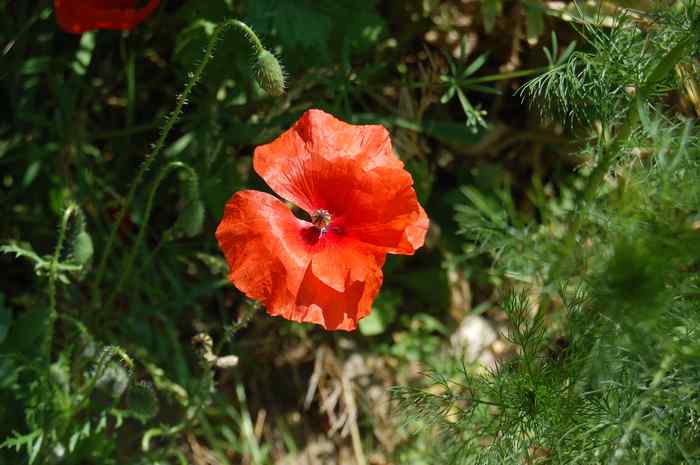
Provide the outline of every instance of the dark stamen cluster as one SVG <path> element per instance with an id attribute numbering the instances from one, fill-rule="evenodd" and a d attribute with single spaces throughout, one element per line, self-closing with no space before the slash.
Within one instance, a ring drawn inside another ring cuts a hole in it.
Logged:
<path id="1" fill-rule="evenodd" d="M 318 229 L 322 232 L 324 232 L 330 223 L 332 218 L 330 213 L 326 210 L 320 209 L 314 212 L 311 217 L 312 224 Z"/>

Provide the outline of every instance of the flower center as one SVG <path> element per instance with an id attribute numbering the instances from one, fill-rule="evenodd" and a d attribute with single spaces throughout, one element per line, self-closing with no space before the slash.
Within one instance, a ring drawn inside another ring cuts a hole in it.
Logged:
<path id="1" fill-rule="evenodd" d="M 332 218 L 330 213 L 326 210 L 320 209 L 314 212 L 311 216 L 311 220 L 313 225 L 322 232 L 324 232 L 330 223 Z"/>

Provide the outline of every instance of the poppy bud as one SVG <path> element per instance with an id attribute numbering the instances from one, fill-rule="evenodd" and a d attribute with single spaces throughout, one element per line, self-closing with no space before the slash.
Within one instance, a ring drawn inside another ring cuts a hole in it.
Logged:
<path id="1" fill-rule="evenodd" d="M 178 218 L 175 228 L 183 232 L 188 237 L 194 237 L 202 231 L 205 213 L 203 203 L 199 200 L 195 200 L 185 207 Z"/>
<path id="2" fill-rule="evenodd" d="M 76 235 L 71 244 L 71 257 L 73 261 L 82 266 L 86 265 L 89 262 L 93 255 L 94 249 L 92 240 L 89 234 L 83 230 Z"/>
<path id="3" fill-rule="evenodd" d="M 158 400 L 150 384 L 145 382 L 140 382 L 130 386 L 127 392 L 127 406 L 131 411 L 143 419 L 147 419 L 156 415 L 158 411 Z"/>
<path id="4" fill-rule="evenodd" d="M 259 85 L 271 96 L 279 96 L 283 94 L 285 90 L 285 73 L 281 64 L 275 55 L 269 51 L 264 49 L 257 55 L 256 68 L 256 78 Z"/>
<path id="5" fill-rule="evenodd" d="M 107 394 L 112 396 L 114 399 L 118 399 L 123 394 L 127 387 L 129 382 L 129 372 L 116 362 L 110 362 L 108 366 L 98 374 L 99 378 L 96 381 L 96 387 Z"/>

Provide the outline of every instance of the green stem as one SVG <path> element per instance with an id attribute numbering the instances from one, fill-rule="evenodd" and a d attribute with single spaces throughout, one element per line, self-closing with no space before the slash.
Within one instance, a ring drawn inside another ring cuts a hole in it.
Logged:
<path id="1" fill-rule="evenodd" d="M 246 24 L 238 20 L 233 19 L 229 21 L 231 26 L 238 28 L 242 32 L 246 38 L 254 48 L 256 56 L 260 53 L 265 50 L 261 42 L 257 36 L 251 28 Z"/>
<path id="2" fill-rule="evenodd" d="M 459 84 L 467 85 L 487 82 L 491 82 L 515 78 L 520 77 L 524 77 L 543 72 L 548 71 L 551 67 L 541 67 L 538 68 L 508 72 L 494 75 L 485 76 L 455 81 Z"/>
<path id="3" fill-rule="evenodd" d="M 181 116 L 194 87 L 200 80 L 207 65 L 213 57 L 217 45 L 224 31 L 231 27 L 235 27 L 242 31 L 251 44 L 255 48 L 257 53 L 263 50 L 261 42 L 249 26 L 239 20 L 229 19 L 217 25 L 213 32 L 201 61 L 197 66 L 194 72 L 188 74 L 188 80 L 181 94 L 177 96 L 175 108 L 167 117 L 157 140 L 152 149 L 146 156 L 134 178 L 123 205 L 118 214 L 112 226 L 97 267 L 94 280 L 91 287 L 93 305 L 98 306 L 101 300 L 100 287 L 105 271 L 108 259 L 112 252 L 119 228 L 134 199 L 136 191 L 144 176 L 162 150 L 165 142 L 170 132 Z"/>
<path id="4" fill-rule="evenodd" d="M 430 83 L 424 82 L 409 82 L 401 85 L 401 87 L 408 88 L 420 88 L 432 85 L 432 86 L 439 87 L 455 84 L 461 86 L 465 86 L 482 83 L 499 81 L 521 77 L 524 77 L 540 73 L 552 69 L 549 67 L 542 67 L 532 69 L 515 71 L 498 74 L 465 79 L 459 79 L 452 81 Z"/>
<path id="5" fill-rule="evenodd" d="M 116 286 L 107 300 L 107 307 L 111 304 L 116 296 L 122 288 L 132 270 L 135 259 L 141 244 L 143 241 L 150 217 L 157 191 L 161 183 L 172 170 L 177 169 L 183 169 L 187 171 L 190 179 L 189 188 L 194 192 L 190 192 L 190 198 L 197 196 L 197 177 L 195 171 L 190 167 L 184 163 L 175 161 L 168 164 L 161 170 L 154 182 L 148 198 L 146 207 L 142 223 L 135 240 L 128 255 Z"/>
<path id="6" fill-rule="evenodd" d="M 56 300 L 56 282 L 58 271 L 58 266 L 60 255 L 65 239 L 68 222 L 71 215 L 78 209 L 77 205 L 71 203 L 66 208 L 63 213 L 59 227 L 59 231 L 58 240 L 52 256 L 49 268 L 48 293 L 49 300 L 48 313 L 48 317 L 46 323 L 46 336 L 44 340 L 44 354 L 48 364 L 51 360 L 51 350 L 53 338 L 55 320 L 57 319 Z"/>

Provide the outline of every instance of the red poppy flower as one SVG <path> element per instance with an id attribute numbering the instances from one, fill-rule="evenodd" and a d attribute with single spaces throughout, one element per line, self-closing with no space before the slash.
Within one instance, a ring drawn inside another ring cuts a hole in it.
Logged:
<path id="1" fill-rule="evenodd" d="M 71 33 L 81 33 L 89 30 L 100 29 L 106 29 L 127 30 L 131 29 L 148 17 L 157 7 L 160 0 L 149 0 L 144 7 L 137 7 L 137 0 L 54 0 L 54 8 L 57 21 L 60 27 L 65 31 Z"/>
<path id="2" fill-rule="evenodd" d="M 428 225 L 428 218 L 417 200 L 412 178 L 392 151 L 388 131 L 380 125 L 359 126 L 347 124 L 320 110 L 308 110 L 294 126 L 272 142 L 257 148 L 254 155 L 254 169 L 278 195 L 309 213 L 309 221 L 296 218 L 287 205 L 272 195 L 250 190 L 239 191 L 228 202 L 215 235 L 230 267 L 229 280 L 250 298 L 260 301 L 270 314 L 296 321 L 317 323 L 328 329 L 354 330 L 360 319 L 369 314 L 383 279 L 382 268 L 387 253 L 410 255 L 423 244 Z"/>

